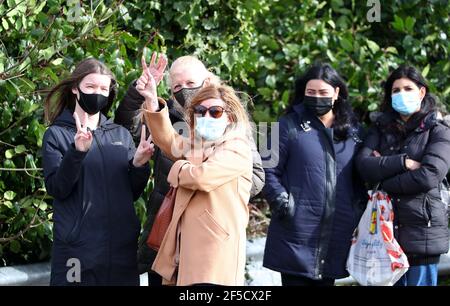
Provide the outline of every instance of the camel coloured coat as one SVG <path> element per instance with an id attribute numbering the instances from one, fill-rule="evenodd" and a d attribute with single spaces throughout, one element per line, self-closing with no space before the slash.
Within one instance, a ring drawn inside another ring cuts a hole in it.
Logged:
<path id="1" fill-rule="evenodd" d="M 168 181 L 171 186 L 178 187 L 172 220 L 153 265 L 152 269 L 162 276 L 164 284 L 189 285 L 203 283 L 210 283 L 220 285 L 244 285 L 246 236 L 246 229 L 249 218 L 248 204 L 252 182 L 252 158 L 251 149 L 244 132 L 239 133 L 239 130 L 231 130 L 225 133 L 223 137 L 216 141 L 201 144 L 197 150 L 190 139 L 180 136 L 171 125 L 167 107 L 164 101 L 160 100 L 161 110 L 155 113 L 144 109 L 143 115 L 146 124 L 151 132 L 154 143 L 171 159 L 176 160 L 168 176 Z"/>

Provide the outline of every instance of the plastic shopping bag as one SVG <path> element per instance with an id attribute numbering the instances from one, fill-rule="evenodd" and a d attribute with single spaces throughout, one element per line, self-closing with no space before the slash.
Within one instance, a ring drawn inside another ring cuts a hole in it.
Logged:
<path id="1" fill-rule="evenodd" d="M 394 215 L 390 198 L 385 192 L 377 190 L 371 194 L 365 211 L 352 238 L 352 243 L 347 261 L 347 269 L 350 274 L 360 285 L 369 286 L 393 286 L 409 268 L 408 260 L 402 249 L 394 237 L 393 232 L 393 223 Z"/>

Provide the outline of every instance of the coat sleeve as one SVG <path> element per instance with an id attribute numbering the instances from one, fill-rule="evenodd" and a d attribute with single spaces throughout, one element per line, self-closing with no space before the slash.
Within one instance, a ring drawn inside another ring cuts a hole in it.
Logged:
<path id="1" fill-rule="evenodd" d="M 134 140 L 137 141 L 140 139 L 141 127 L 142 120 L 141 119 L 141 108 L 144 101 L 144 97 L 139 94 L 135 87 L 135 82 L 132 82 L 129 86 L 127 91 L 124 97 L 121 101 L 118 107 L 115 112 L 114 122 L 126 128 L 131 134 Z"/>
<path id="2" fill-rule="evenodd" d="M 248 141 L 243 139 L 235 138 L 226 141 L 213 152 L 206 160 L 199 164 L 194 164 L 187 160 L 179 160 L 175 162 L 169 173 L 168 178 L 169 183 L 173 186 L 181 186 L 188 189 L 209 192 L 235 179 L 235 178 L 250 172 L 252 162 L 251 151 Z"/>
<path id="3" fill-rule="evenodd" d="M 49 128 L 45 133 L 43 141 L 43 149 L 42 153 L 43 159 L 43 165 L 45 184 L 47 192 L 56 199 L 62 200 L 69 196 L 78 180 L 80 176 L 82 167 L 82 163 L 87 153 L 87 152 L 76 151 L 74 144 L 72 143 L 67 151 L 63 153 L 61 146 L 52 128 Z"/>
<path id="4" fill-rule="evenodd" d="M 450 129 L 443 126 L 439 126 L 434 128 L 430 134 L 430 138 L 421 161 L 421 165 L 418 169 L 406 172 L 385 180 L 382 182 L 381 187 L 388 192 L 400 194 L 416 194 L 422 192 L 426 192 L 437 187 L 447 174 L 450 167 Z"/>
<path id="5" fill-rule="evenodd" d="M 286 118 L 281 118 L 279 122 L 279 137 L 272 137 L 272 135 L 268 138 L 269 149 L 271 153 L 268 157 L 263 157 L 263 160 L 269 163 L 268 160 L 275 163 L 272 167 L 264 167 L 266 180 L 263 190 L 263 194 L 269 203 L 270 204 L 283 194 L 287 194 L 286 188 L 282 185 L 281 178 L 285 169 L 286 161 L 288 157 L 288 144 L 289 140 L 288 135 L 289 132 Z M 272 138 L 274 138 L 279 142 L 272 143 Z"/>
<path id="6" fill-rule="evenodd" d="M 176 160 L 181 159 L 190 148 L 190 143 L 188 139 L 178 134 L 174 129 L 170 120 L 168 109 L 165 101 L 159 98 L 160 104 L 160 111 L 154 112 L 150 112 L 149 110 L 143 109 L 143 116 L 146 126 L 149 128 L 154 144 L 161 149 L 168 158 L 175 161 Z"/>
<path id="7" fill-rule="evenodd" d="M 265 182 L 265 173 L 263 168 L 262 163 L 261 157 L 257 149 L 256 144 L 253 138 L 252 137 L 250 143 L 253 159 L 253 166 L 252 181 L 252 185 L 250 193 L 250 198 L 252 198 L 259 194 L 262 190 L 264 186 Z"/>
<path id="8" fill-rule="evenodd" d="M 367 182 L 372 183 L 376 183 L 407 171 L 404 167 L 404 158 L 406 158 L 406 154 L 399 154 L 387 156 L 376 157 L 371 154 L 375 150 L 379 150 L 379 132 L 376 127 L 372 127 L 369 131 L 362 147 L 359 151 L 356 157 L 356 167 L 361 177 Z"/>
<path id="9" fill-rule="evenodd" d="M 129 173 L 129 179 L 133 195 L 133 200 L 136 201 L 140 196 L 144 190 L 147 184 L 150 174 L 150 168 L 149 163 L 146 163 L 140 167 L 135 167 L 133 164 L 133 160 L 136 149 L 135 150 L 135 145 L 131 136 L 129 135 L 128 147 Z"/>

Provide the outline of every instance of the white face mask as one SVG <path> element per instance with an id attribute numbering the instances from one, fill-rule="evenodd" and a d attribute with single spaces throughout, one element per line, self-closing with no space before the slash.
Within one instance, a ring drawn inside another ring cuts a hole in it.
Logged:
<path id="1" fill-rule="evenodd" d="M 224 134 L 225 130 L 228 125 L 228 123 L 224 115 L 217 119 L 209 117 L 196 117 L 195 128 L 195 132 L 206 141 L 213 141 L 219 138 Z"/>

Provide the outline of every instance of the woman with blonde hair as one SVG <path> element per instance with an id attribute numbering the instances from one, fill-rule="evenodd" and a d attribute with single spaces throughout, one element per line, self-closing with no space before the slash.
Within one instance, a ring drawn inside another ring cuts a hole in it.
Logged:
<path id="1" fill-rule="evenodd" d="M 252 182 L 252 154 L 246 130 L 249 126 L 248 116 L 233 89 L 229 87 L 212 85 L 200 89 L 191 102 L 187 109 L 190 137 L 180 136 L 173 128 L 169 118 L 168 108 L 165 101 L 157 98 L 156 85 L 152 75 L 147 74 L 148 82 L 138 84 L 136 88 L 145 99 L 143 110 L 144 121 L 151 132 L 155 144 L 168 156 L 175 161 L 168 175 L 170 186 L 178 187 L 173 217 L 153 265 L 152 269 L 162 276 L 164 284 L 188 285 L 203 284 L 226 285 L 244 285 L 246 229 L 249 218 L 248 204 Z"/>

